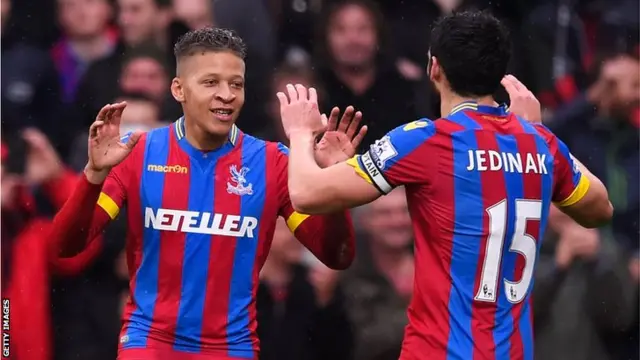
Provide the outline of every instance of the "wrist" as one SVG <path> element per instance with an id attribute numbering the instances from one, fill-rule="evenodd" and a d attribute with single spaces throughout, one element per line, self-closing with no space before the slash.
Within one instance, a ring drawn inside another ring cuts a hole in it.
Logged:
<path id="1" fill-rule="evenodd" d="M 86 177 L 88 182 L 95 185 L 99 185 L 103 183 L 106 179 L 109 173 L 110 169 L 106 169 L 98 170 L 92 168 L 88 165 L 87 165 L 84 170 L 85 177 Z"/>
<path id="2" fill-rule="evenodd" d="M 295 130 L 291 131 L 289 135 L 290 141 L 298 140 L 299 141 L 314 141 L 316 136 L 317 135 L 314 135 L 312 131 L 307 129 L 297 129 L 299 130 Z"/>

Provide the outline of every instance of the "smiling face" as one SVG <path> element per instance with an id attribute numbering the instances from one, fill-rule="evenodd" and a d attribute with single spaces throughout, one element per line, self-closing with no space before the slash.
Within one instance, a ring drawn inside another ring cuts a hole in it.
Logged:
<path id="1" fill-rule="evenodd" d="M 244 87 L 245 64 L 242 58 L 230 51 L 199 51 L 196 53 L 179 59 L 177 77 L 173 79 L 171 88 L 174 98 L 181 103 L 185 116 L 198 127 L 208 134 L 216 136 L 226 136 L 230 131 L 240 112 L 245 100 Z"/>

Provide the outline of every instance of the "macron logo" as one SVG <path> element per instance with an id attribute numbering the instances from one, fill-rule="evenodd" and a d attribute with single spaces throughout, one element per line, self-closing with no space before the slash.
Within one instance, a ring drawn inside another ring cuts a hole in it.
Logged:
<path id="1" fill-rule="evenodd" d="M 187 167 L 179 165 L 157 165 L 151 164 L 147 166 L 147 170 L 151 172 L 173 173 L 184 174 L 186 174 L 188 171 Z"/>
<path id="2" fill-rule="evenodd" d="M 258 225 L 258 219 L 254 217 L 220 214 L 214 213 L 165 209 L 161 208 L 156 210 L 147 207 L 145 210 L 145 227 L 163 231 L 177 231 L 185 233 L 190 233 L 254 238 L 254 233 Z"/>

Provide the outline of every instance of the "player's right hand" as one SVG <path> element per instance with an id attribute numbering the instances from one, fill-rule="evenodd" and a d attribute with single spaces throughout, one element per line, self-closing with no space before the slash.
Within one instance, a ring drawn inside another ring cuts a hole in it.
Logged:
<path id="1" fill-rule="evenodd" d="M 542 123 L 542 111 L 540 103 L 533 93 L 513 75 L 506 75 L 501 82 L 502 85 L 508 93 L 510 100 L 509 111 L 519 116 L 532 123 Z"/>
<path id="2" fill-rule="evenodd" d="M 126 107 L 126 102 L 122 102 L 115 104 L 109 104 L 103 107 L 98 114 L 95 122 L 91 125 L 88 142 L 88 161 L 87 170 L 96 173 L 106 173 L 125 159 L 130 153 L 140 138 L 142 133 L 138 132 L 131 134 L 125 144 L 121 141 L 120 126 L 121 117 L 123 112 Z"/>

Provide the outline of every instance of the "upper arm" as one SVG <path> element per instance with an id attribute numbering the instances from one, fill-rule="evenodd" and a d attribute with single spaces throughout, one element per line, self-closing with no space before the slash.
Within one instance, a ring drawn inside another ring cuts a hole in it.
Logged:
<path id="1" fill-rule="evenodd" d="M 278 149 L 276 157 L 276 165 L 278 181 L 279 201 L 279 213 L 286 221 L 288 228 L 295 234 L 300 225 L 304 222 L 309 223 L 308 218 L 313 217 L 310 215 L 315 213 L 324 214 L 337 210 L 353 207 L 354 206 L 339 206 L 334 204 L 329 211 L 296 211 L 290 197 L 288 185 L 288 148 L 279 142 L 277 146 Z M 330 171 L 334 172 L 336 167 L 346 170 L 346 177 L 350 177 L 356 184 L 352 187 L 358 189 L 359 193 L 368 191 L 369 197 L 374 196 L 371 201 L 379 196 L 379 195 L 372 186 L 363 181 L 360 177 L 355 174 L 354 169 L 342 163 L 323 170 L 333 169 Z M 345 181 L 344 185 L 350 186 Z M 364 196 L 360 195 L 361 199 Z"/>
<path id="2" fill-rule="evenodd" d="M 566 144 L 545 129 L 549 133 L 548 142 L 554 158 L 553 185 L 553 191 L 552 200 L 558 208 L 582 226 L 590 228 L 599 226 L 610 219 L 612 210 L 606 189 L 603 184 L 576 160 L 570 152 Z"/>
<path id="3" fill-rule="evenodd" d="M 275 166 L 277 179 L 277 183 L 279 206 L 279 215 L 284 218 L 288 227 L 293 234 L 301 223 L 307 219 L 309 215 L 299 213 L 295 211 L 291 203 L 288 188 L 288 160 L 289 150 L 283 143 L 277 143 L 277 150 L 275 153 Z"/>
<path id="4" fill-rule="evenodd" d="M 434 158 L 433 154 L 424 154 L 421 150 L 427 142 L 435 133 L 435 127 L 433 121 L 422 119 L 398 127 L 373 144 L 367 152 L 350 159 L 347 163 L 356 169 L 357 173 L 369 183 L 375 186 L 381 194 L 387 194 L 396 186 L 418 183 L 428 183 L 429 181 L 426 162 Z"/>
<path id="5" fill-rule="evenodd" d="M 588 191 L 590 183 L 587 177 L 582 174 L 568 148 L 561 140 L 554 136 L 551 140 L 551 147 L 554 158 L 554 167 L 553 196 L 552 200 L 561 208 L 570 206 L 575 204 L 582 200 Z"/>

